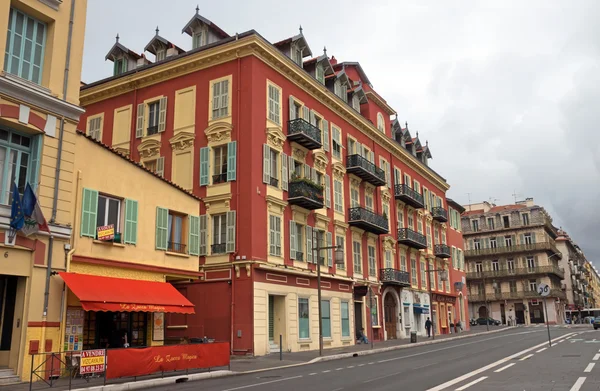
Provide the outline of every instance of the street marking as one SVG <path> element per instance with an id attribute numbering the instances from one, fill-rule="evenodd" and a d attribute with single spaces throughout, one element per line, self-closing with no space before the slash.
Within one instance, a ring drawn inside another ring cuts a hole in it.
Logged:
<path id="1" fill-rule="evenodd" d="M 326 370 L 322 371 L 322 373 L 328 373 L 332 371 L 330 370 Z"/>
<path id="2" fill-rule="evenodd" d="M 296 379 L 299 378 L 303 377 L 302 375 L 298 375 L 298 376 L 274 380 L 260 383 L 242 386 L 228 389 L 222 391 L 231 391 L 249 388 L 268 384 L 279 382 Z"/>
<path id="3" fill-rule="evenodd" d="M 345 369 L 343 368 L 336 368 L 336 371 L 339 371 Z"/>
<path id="4" fill-rule="evenodd" d="M 365 365 L 366 364 L 359 364 L 358 367 L 361 367 Z"/>
<path id="5" fill-rule="evenodd" d="M 564 341 L 564 339 L 557 342 L 558 343 L 564 342 Z"/>
<path id="6" fill-rule="evenodd" d="M 343 389 L 344 388 L 339 388 L 332 390 L 333 391 L 339 391 Z"/>
<path id="7" fill-rule="evenodd" d="M 541 349 L 537 351 L 536 352 L 536 353 L 540 353 L 546 350 L 548 348 L 546 347 Z"/>
<path id="8" fill-rule="evenodd" d="M 569 339 L 573 336 L 570 336 L 565 339 Z"/>
<path id="9" fill-rule="evenodd" d="M 497 361 L 480 368 L 456 378 L 434 387 L 425 391 L 440 391 L 481 373 L 498 366 L 503 364 L 511 360 L 524 354 L 534 350 L 540 348 L 549 342 L 543 342 L 522 351 L 506 357 Z M 552 341 L 555 341 L 564 337 L 567 335 L 571 335 L 573 333 L 569 333 L 564 336 L 556 338 Z"/>
<path id="10" fill-rule="evenodd" d="M 405 371 L 400 371 L 398 372 L 397 372 L 383 376 L 378 377 L 363 381 L 363 383 L 369 383 L 378 380 L 393 376 L 397 376 L 397 375 L 405 373 Z"/>
<path id="11" fill-rule="evenodd" d="M 463 386 L 456 389 L 456 391 L 462 391 L 468 388 L 473 385 L 478 383 L 486 379 L 487 377 L 488 376 L 484 376 L 467 384 Z"/>
<path id="12" fill-rule="evenodd" d="M 579 391 L 584 382 L 585 382 L 586 378 L 587 377 L 579 377 L 573 386 L 570 390 L 571 391 Z"/>
<path id="13" fill-rule="evenodd" d="M 518 361 L 523 361 L 533 356 L 535 354 L 530 354 L 528 355 L 523 357 Z"/>
<path id="14" fill-rule="evenodd" d="M 600 353 L 596 354 L 593 358 L 593 361 L 597 361 L 600 357 Z"/>
<path id="15" fill-rule="evenodd" d="M 309 373 L 309 376 L 313 376 L 319 374 L 315 372 L 316 373 Z"/>
<path id="16" fill-rule="evenodd" d="M 346 368 L 350 369 L 355 367 L 354 366 L 349 366 Z"/>
<path id="17" fill-rule="evenodd" d="M 511 363 L 501 368 L 494 371 L 496 373 L 498 373 L 504 371 L 504 370 L 509 368 L 514 365 L 515 365 L 515 363 Z"/>
<path id="18" fill-rule="evenodd" d="M 372 365 L 376 362 L 369 362 L 368 365 Z"/>
<path id="19" fill-rule="evenodd" d="M 591 363 L 585 368 L 584 373 L 588 373 L 591 372 L 595 365 L 595 363 Z"/>

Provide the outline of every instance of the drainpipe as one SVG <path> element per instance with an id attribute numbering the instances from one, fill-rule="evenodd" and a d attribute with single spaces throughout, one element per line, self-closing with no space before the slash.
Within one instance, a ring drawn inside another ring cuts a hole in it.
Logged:
<path id="1" fill-rule="evenodd" d="M 54 189 L 52 209 L 50 224 L 55 223 L 57 211 L 57 207 L 60 175 L 61 162 L 64 134 L 65 119 L 62 117 L 60 122 L 59 137 L 57 156 L 57 161 L 55 173 Z M 73 29 L 73 24 L 75 8 L 75 0 L 71 0 L 70 16 L 65 65 L 64 74 L 63 89 L 62 100 L 66 102 L 68 83 L 70 60 L 71 48 Z M 54 240 L 54 236 L 50 233 L 48 249 L 48 260 L 46 278 L 44 297 L 43 316 L 44 320 L 47 317 L 49 297 L 49 290 L 52 267 L 52 261 Z"/>

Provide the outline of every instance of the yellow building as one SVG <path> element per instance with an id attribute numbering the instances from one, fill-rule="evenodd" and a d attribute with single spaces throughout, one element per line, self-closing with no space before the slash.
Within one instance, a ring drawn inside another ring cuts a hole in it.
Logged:
<path id="1" fill-rule="evenodd" d="M 58 350 L 60 341 L 61 299 L 62 283 L 51 278 L 50 267 L 60 270 L 65 268 L 65 248 L 71 237 L 74 168 L 75 134 L 76 126 L 83 111 L 79 106 L 79 92 L 87 0 L 13 0 L 0 2 L 0 31 L 7 35 L 0 40 L 0 76 L 0 244 L 4 248 L 0 263 L 0 300 L 2 307 L 0 334 L 0 368 L 12 369 L 15 381 L 30 368 L 29 353 Z M 28 182 L 39 199 L 43 213 L 49 224 L 51 234 L 39 233 L 28 236 L 7 234 L 10 221 L 12 196 L 10 190 L 14 182 L 22 194 Z"/>

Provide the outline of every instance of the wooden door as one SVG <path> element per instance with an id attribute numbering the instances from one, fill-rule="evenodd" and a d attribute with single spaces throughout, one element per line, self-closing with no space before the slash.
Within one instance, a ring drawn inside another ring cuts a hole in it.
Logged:
<path id="1" fill-rule="evenodd" d="M 394 299 L 391 294 L 387 294 L 384 302 L 385 328 L 388 339 L 397 339 L 397 314 L 396 303 Z"/>

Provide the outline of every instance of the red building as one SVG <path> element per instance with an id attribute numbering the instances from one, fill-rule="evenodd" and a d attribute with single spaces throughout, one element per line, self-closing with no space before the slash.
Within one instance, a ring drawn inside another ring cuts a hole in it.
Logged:
<path id="1" fill-rule="evenodd" d="M 362 329 L 375 340 L 407 337 L 412 330 L 424 334 L 424 323 L 433 308 L 440 333 L 448 332 L 450 322 L 464 321 L 465 289 L 454 284 L 463 281 L 461 233 L 448 227 L 448 201 L 444 195 L 449 187 L 445 180 L 428 166 L 430 147 L 391 116 L 397 113 L 376 93 L 359 62 L 340 62 L 326 54 L 313 54 L 302 32 L 272 45 L 255 31 L 230 36 L 197 12 L 182 30 L 191 36 L 191 50 L 184 51 L 156 33 L 144 50 L 154 55 L 154 62 L 122 45 L 118 40 L 105 58 L 114 62 L 114 76 L 81 87 L 81 101 L 87 112 L 80 125 L 87 133 L 201 197 L 199 232 L 185 224 L 169 234 L 169 251 L 185 256 L 198 255 L 205 280 L 180 284 L 179 288 L 197 307 L 196 315 L 175 315 L 168 318 L 167 335 L 172 339 L 203 336 L 232 342 L 233 353 L 262 355 L 278 348 L 280 334 L 285 351 L 317 349 L 319 341 L 316 267 L 320 262 L 324 347 L 338 347 L 355 343 L 356 330 Z M 333 249 L 316 251 L 316 242 L 321 247 L 342 246 L 345 263 L 336 265 Z M 188 254 L 186 243 L 197 239 L 200 243 L 200 254 Z M 431 274 L 435 303 L 430 302 L 427 274 Z M 450 271 L 448 281 L 440 281 L 441 269 Z"/>

